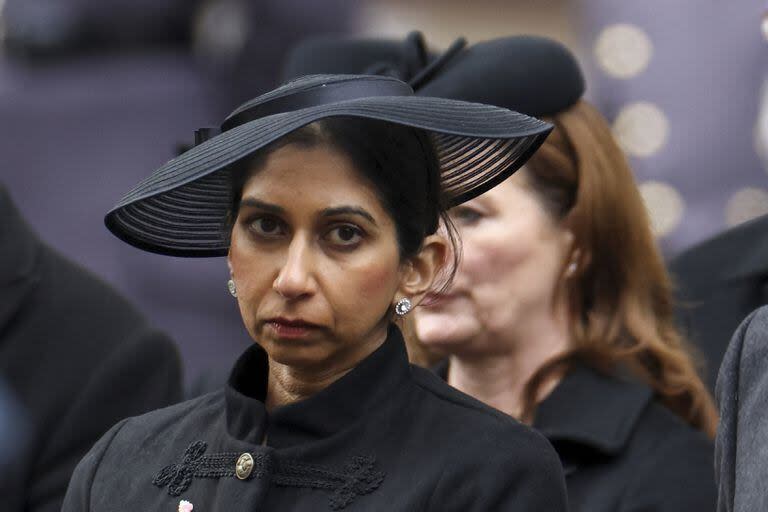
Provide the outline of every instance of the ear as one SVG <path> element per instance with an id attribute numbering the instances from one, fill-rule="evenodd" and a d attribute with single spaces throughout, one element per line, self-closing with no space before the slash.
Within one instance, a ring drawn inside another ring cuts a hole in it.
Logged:
<path id="1" fill-rule="evenodd" d="M 566 278 L 570 278 L 576 275 L 582 274 L 586 268 L 591 264 L 591 254 L 580 245 L 576 240 L 575 236 L 569 229 L 564 232 L 563 242 L 565 259 L 563 263 L 563 274 Z M 571 271 L 569 269 L 572 264 L 575 264 L 575 269 Z"/>
<path id="2" fill-rule="evenodd" d="M 422 301 L 424 297 L 431 289 L 436 279 L 445 265 L 449 251 L 448 243 L 445 238 L 439 235 L 431 235 L 425 238 L 421 249 L 418 253 L 407 260 L 402 266 L 400 283 L 395 300 L 406 297 L 416 306 Z"/>
<path id="3" fill-rule="evenodd" d="M 233 275 L 233 272 L 232 265 L 230 257 L 231 255 L 229 250 L 228 250 L 226 259 L 228 268 L 230 275 Z"/>
<path id="4" fill-rule="evenodd" d="M 589 249 L 583 246 L 583 240 L 578 240 L 575 234 L 573 228 L 575 221 L 573 217 L 573 211 L 560 221 L 559 227 L 563 232 L 564 253 L 567 257 L 563 265 L 567 265 L 572 261 L 577 263 L 580 273 L 591 264 L 592 256 Z"/>

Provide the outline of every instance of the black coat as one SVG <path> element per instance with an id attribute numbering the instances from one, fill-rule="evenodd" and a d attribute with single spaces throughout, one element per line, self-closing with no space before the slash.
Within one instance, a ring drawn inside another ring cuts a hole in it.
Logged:
<path id="1" fill-rule="evenodd" d="M 410 366 L 400 332 L 393 327 L 386 342 L 351 371 L 313 397 L 266 413 L 264 402 L 268 364 L 264 351 L 255 344 L 240 357 L 224 390 L 123 422 L 111 430 L 78 466 L 63 507 L 64 512 L 151 511 L 176 511 L 182 499 L 192 503 L 195 512 L 250 510 L 275 511 L 359 510 L 364 511 L 563 511 L 567 509 L 563 475 L 554 450 L 541 435 L 452 388 L 426 370 Z"/>
<path id="2" fill-rule="evenodd" d="M 688 426 L 666 408 L 655 401 L 650 388 L 639 383 L 606 376 L 586 366 L 576 365 L 563 379 L 549 396 L 538 406 L 534 426 L 552 443 L 561 459 L 566 479 L 571 512 L 706 512 L 715 510 L 716 502 L 713 462 L 713 445 L 704 435 Z M 437 374 L 445 380 L 449 366 L 445 362 L 436 368 Z"/>
<path id="3" fill-rule="evenodd" d="M 692 342 L 703 354 L 706 364 L 706 382 L 713 392 L 719 366 L 732 335 L 741 322 L 753 311 L 759 307 L 768 304 L 768 215 L 735 227 L 687 250 L 671 261 L 670 270 L 679 289 L 678 315 L 682 328 Z"/>
<path id="4" fill-rule="evenodd" d="M 605 376 L 585 366 L 578 366 L 567 374 L 557 387 L 539 406 L 534 424 L 552 443 L 560 456 L 565 472 L 570 504 L 572 512 L 633 512 L 637 511 L 672 512 L 706 512 L 715 510 L 717 497 L 713 463 L 714 446 L 704 434 L 691 428 L 663 405 L 654 400 L 651 389 L 637 382 Z"/>
<path id="5" fill-rule="evenodd" d="M 121 419 L 167 405 L 179 399 L 181 391 L 181 369 L 176 349 L 167 337 L 149 328 L 137 312 L 108 286 L 40 242 L 21 218 L 4 189 L 0 185 L 0 376 L 23 409 L 24 416 L 31 427 L 27 443 L 11 465 L 10 473 L 0 478 L 0 508 L 5 512 L 59 512 L 72 471 L 79 461 L 105 432 Z"/>

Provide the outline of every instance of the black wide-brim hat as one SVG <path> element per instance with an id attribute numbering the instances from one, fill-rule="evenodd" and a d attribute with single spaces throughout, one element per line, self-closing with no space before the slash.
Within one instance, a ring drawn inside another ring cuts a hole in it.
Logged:
<path id="1" fill-rule="evenodd" d="M 416 96 L 409 85 L 392 77 L 360 75 L 314 75 L 297 79 L 240 106 L 221 124 L 221 133 L 203 142 L 168 162 L 136 186 L 106 215 L 105 224 L 111 232 L 129 244 L 149 252 L 186 257 L 226 256 L 229 245 L 227 221 L 232 202 L 230 176 L 233 165 L 288 133 L 319 120 L 331 117 L 351 117 L 385 121 L 426 131 L 434 144 L 441 173 L 442 191 L 448 205 L 454 206 L 483 193 L 505 179 L 521 166 L 539 147 L 551 129 L 551 125 L 519 113 L 493 106 L 439 98 Z"/>

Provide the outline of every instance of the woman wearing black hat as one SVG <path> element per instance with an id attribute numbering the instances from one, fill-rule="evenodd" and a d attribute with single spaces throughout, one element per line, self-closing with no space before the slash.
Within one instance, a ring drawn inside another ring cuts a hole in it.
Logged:
<path id="1" fill-rule="evenodd" d="M 449 246 L 436 231 L 445 207 L 466 201 L 509 175 L 538 147 L 549 129 L 548 125 L 505 109 L 415 96 L 404 82 L 382 77 L 318 76 L 297 80 L 241 106 L 222 125 L 223 132 L 166 164 L 134 189 L 106 216 L 107 227 L 121 239 L 144 250 L 179 256 L 226 256 L 231 274 L 228 285 L 239 306 L 246 329 L 257 342 L 237 360 L 225 390 L 115 425 L 81 462 L 71 482 L 64 511 L 149 510 L 478 510 L 566 510 L 564 484 L 556 454 L 542 437 L 507 417 L 456 391 L 431 374 L 408 364 L 401 335 L 393 320 L 407 314 L 432 288 Z"/>
<path id="2" fill-rule="evenodd" d="M 462 49 L 462 39 L 439 57 L 429 55 L 419 34 L 412 34 L 403 41 L 361 41 L 320 38 L 304 41 L 291 52 L 285 68 L 289 75 L 310 68 L 316 72 L 332 56 L 336 71 L 379 70 L 418 84 L 417 94 L 493 104 L 550 119 L 556 128 L 522 170 L 488 192 L 452 209 L 449 215 L 462 236 L 463 258 L 452 287 L 445 293 L 432 296 L 414 317 L 423 345 L 411 339 L 412 346 L 450 356 L 435 369 L 448 383 L 511 415 L 531 423 L 551 440 L 564 464 L 571 510 L 588 512 L 714 510 L 716 497 L 711 439 L 717 419 L 711 398 L 695 370 L 690 354 L 674 326 L 669 279 L 653 239 L 644 207 L 625 159 L 602 116 L 581 98 L 585 85 L 577 62 L 566 48 L 545 38 L 522 36 L 497 39 Z"/>

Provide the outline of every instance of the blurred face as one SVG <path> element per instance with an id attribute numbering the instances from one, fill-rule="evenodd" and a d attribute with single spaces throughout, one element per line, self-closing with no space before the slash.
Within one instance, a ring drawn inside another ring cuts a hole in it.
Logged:
<path id="1" fill-rule="evenodd" d="M 360 175 L 346 156 L 328 147 L 304 148 L 289 144 L 271 154 L 262 168 L 255 171 L 243 187 L 241 204 L 232 233 L 229 262 L 237 289 L 239 306 L 244 323 L 251 337 L 265 349 L 271 359 L 283 365 L 300 368 L 351 366 L 374 349 L 386 336 L 388 315 L 401 280 L 401 267 L 395 225 L 380 203 L 372 186 Z"/>
<path id="2" fill-rule="evenodd" d="M 521 170 L 501 184 L 483 195 L 452 210 L 451 217 L 460 233 L 463 251 L 462 260 L 452 287 L 446 294 L 433 298 L 434 304 L 418 308 L 416 319 L 417 334 L 422 342 L 432 348 L 452 354 L 485 354 L 502 353 L 510 347 L 507 341 L 520 326 L 544 315 L 553 315 L 554 301 L 560 287 L 562 269 L 570 251 L 572 235 L 551 218 L 527 184 L 525 171 Z"/>

